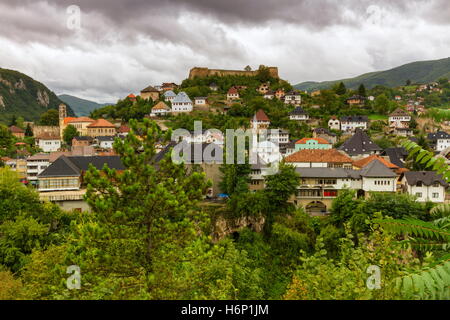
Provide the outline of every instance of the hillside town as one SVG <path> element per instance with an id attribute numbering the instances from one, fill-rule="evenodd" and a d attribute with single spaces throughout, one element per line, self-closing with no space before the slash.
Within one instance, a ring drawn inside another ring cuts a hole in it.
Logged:
<path id="1" fill-rule="evenodd" d="M 450 163 L 450 120 L 447 113 L 442 118 L 439 110 L 430 105 L 430 96 L 435 97 L 449 91 L 450 83 L 446 78 L 432 83 L 406 86 L 394 89 L 378 88 L 367 90 L 362 84 L 357 91 L 346 89 L 342 83 L 329 90 L 306 92 L 296 90 L 288 83 L 278 78 L 278 69 L 261 67 L 250 76 L 251 68 L 247 67 L 242 71 L 218 71 L 210 70 L 207 76 L 199 77 L 193 70 L 183 84 L 165 83 L 146 87 L 137 94 L 131 93 L 116 105 L 94 111 L 90 117 L 68 117 L 65 104 L 59 105 L 57 125 L 48 126 L 32 123 L 11 124 L 8 129 L 14 141 L 10 154 L 1 158 L 2 164 L 16 170 L 22 182 L 35 188 L 39 193 L 41 200 L 55 203 L 65 210 L 90 211 L 84 197 L 87 187 L 83 179 L 91 163 L 99 170 L 105 165 L 120 172 L 126 168 L 113 148 L 115 139 L 125 139 L 130 132 L 129 113 L 121 117 L 115 116 L 121 108 L 137 108 L 141 112 L 134 119 L 139 121 L 146 117 L 156 122 L 162 131 L 183 128 L 177 121 L 207 120 L 211 115 L 239 120 L 235 128 L 254 129 L 258 136 L 262 130 L 270 129 L 271 134 L 259 141 L 258 149 L 272 143 L 276 148 L 268 147 L 269 157 L 279 153 L 283 163 L 293 166 L 301 179 L 296 192 L 289 201 L 314 216 L 324 216 L 329 214 L 334 199 L 345 189 L 355 190 L 358 198 L 365 199 L 375 192 L 412 195 L 419 202 L 441 204 L 450 202 L 448 183 L 443 176 L 412 163 L 407 151 L 401 145 L 402 139 L 418 142 L 430 149 L 438 157 Z M 221 187 L 223 160 L 202 164 L 207 179 L 213 182 L 204 201 L 221 201 L 231 196 Z M 224 149 L 225 137 L 211 127 L 183 138 L 185 143 L 202 145 L 203 150 L 210 144 Z M 253 192 L 265 189 L 269 163 L 252 164 L 248 185 Z M 173 144 L 167 143 L 157 147 L 161 154 L 168 153 Z M 334 114 L 329 114 L 338 102 L 343 101 Z"/>

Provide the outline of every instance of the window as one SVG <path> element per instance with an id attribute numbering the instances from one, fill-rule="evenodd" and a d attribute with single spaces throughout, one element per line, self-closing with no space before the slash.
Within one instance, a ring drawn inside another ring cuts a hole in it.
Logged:
<path id="1" fill-rule="evenodd" d="M 417 196 L 415 197 L 422 198 L 422 193 L 421 192 L 417 192 L 415 195 Z"/>
<path id="2" fill-rule="evenodd" d="M 433 199 L 435 199 L 439 198 L 439 193 L 433 193 L 432 195 Z"/>

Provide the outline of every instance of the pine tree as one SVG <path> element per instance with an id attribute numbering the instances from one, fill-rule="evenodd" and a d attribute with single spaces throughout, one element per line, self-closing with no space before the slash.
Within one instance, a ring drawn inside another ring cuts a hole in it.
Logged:
<path id="1" fill-rule="evenodd" d="M 31 128 L 30 124 L 27 124 L 26 130 L 25 132 L 25 136 L 27 137 L 31 137 L 33 136 L 33 132 Z"/>
<path id="2" fill-rule="evenodd" d="M 364 85 L 365 84 L 360 84 L 358 91 L 358 94 L 361 96 L 366 97 L 366 89 Z"/>

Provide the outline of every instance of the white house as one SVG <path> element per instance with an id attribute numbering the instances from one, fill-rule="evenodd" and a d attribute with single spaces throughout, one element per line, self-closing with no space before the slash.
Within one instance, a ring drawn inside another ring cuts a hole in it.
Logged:
<path id="1" fill-rule="evenodd" d="M 389 125 L 391 128 L 404 129 L 409 128 L 411 120 L 412 120 L 411 116 L 404 110 L 399 108 L 389 115 Z"/>
<path id="2" fill-rule="evenodd" d="M 266 140 L 274 143 L 278 145 L 282 144 L 286 144 L 289 143 L 289 132 L 285 130 L 279 129 L 269 129 L 267 132 L 267 138 Z"/>
<path id="3" fill-rule="evenodd" d="M 164 116 L 170 113 L 171 113 L 172 110 L 162 101 L 160 101 L 151 109 L 151 113 L 150 116 L 153 117 L 160 116 Z"/>
<path id="4" fill-rule="evenodd" d="M 59 137 L 46 135 L 43 135 L 36 138 L 36 145 L 44 152 L 54 152 L 58 151 L 61 147 L 61 140 Z"/>
<path id="5" fill-rule="evenodd" d="M 447 133 L 442 131 L 437 131 L 439 132 L 428 134 L 428 138 L 432 143 L 436 151 L 441 152 L 445 150 L 450 147 L 450 134 Z"/>
<path id="6" fill-rule="evenodd" d="M 172 112 L 192 112 L 193 108 L 193 104 L 192 101 L 189 97 L 185 92 L 180 92 L 174 99 L 172 102 Z"/>
<path id="7" fill-rule="evenodd" d="M 271 90 L 270 90 L 265 93 L 264 94 L 264 98 L 269 100 L 273 100 L 275 96 L 275 92 Z"/>
<path id="8" fill-rule="evenodd" d="M 336 118 L 338 117 L 333 117 L 328 121 L 328 125 L 329 129 L 334 130 L 340 130 L 341 124 L 339 119 Z"/>
<path id="9" fill-rule="evenodd" d="M 37 185 L 38 181 L 38 175 L 44 171 L 50 164 L 50 154 L 36 154 L 26 159 L 27 165 L 27 179 L 31 184 L 36 185 Z"/>
<path id="10" fill-rule="evenodd" d="M 446 195 L 446 189 L 448 188 L 448 184 L 442 177 L 434 172 L 429 171 L 415 172 L 405 172 L 403 176 L 400 181 L 403 187 L 405 192 L 416 197 L 418 202 L 425 202 L 444 203 Z"/>
<path id="11" fill-rule="evenodd" d="M 232 87 L 228 90 L 227 95 L 227 100 L 230 101 L 231 101 L 239 99 L 239 92 L 236 87 Z"/>
<path id="12" fill-rule="evenodd" d="M 309 120 L 310 117 L 309 116 L 304 109 L 300 107 L 296 107 L 295 110 L 289 113 L 290 120 L 299 121 L 305 121 Z"/>
<path id="13" fill-rule="evenodd" d="M 207 98 L 205 97 L 195 97 L 194 100 L 195 105 L 198 106 L 202 106 L 207 105 Z"/>
<path id="14" fill-rule="evenodd" d="M 110 136 L 98 136 L 96 138 L 98 146 L 102 149 L 113 149 L 114 137 Z"/>
<path id="15" fill-rule="evenodd" d="M 341 125 L 341 131 L 348 132 L 353 132 L 358 128 L 362 129 L 363 130 L 367 130 L 368 128 L 368 117 L 366 116 L 345 116 L 340 119 Z"/>
<path id="16" fill-rule="evenodd" d="M 173 101 L 177 95 L 171 90 L 167 90 L 169 91 L 166 91 L 163 95 L 166 101 L 170 102 L 174 102 Z"/>
<path id="17" fill-rule="evenodd" d="M 294 91 L 290 91 L 292 92 L 288 92 L 284 97 L 284 100 L 285 104 L 294 105 L 300 105 L 302 101 L 302 98 L 300 93 Z"/>

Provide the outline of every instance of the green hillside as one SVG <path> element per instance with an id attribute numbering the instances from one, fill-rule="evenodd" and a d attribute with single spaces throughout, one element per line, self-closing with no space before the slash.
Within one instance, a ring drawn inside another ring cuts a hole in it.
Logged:
<path id="1" fill-rule="evenodd" d="M 35 121 L 39 119 L 40 115 L 49 109 L 57 109 L 62 102 L 54 93 L 43 84 L 22 73 L 16 71 L 0 68 L 0 123 L 8 123 L 13 115 L 17 117 L 21 116 L 27 121 Z M 68 105 L 68 115 L 74 115 L 72 109 Z"/>
<path id="2" fill-rule="evenodd" d="M 93 111 L 97 109 L 101 108 L 105 106 L 114 104 L 115 103 L 105 104 L 101 104 L 91 101 L 83 99 L 73 96 L 65 94 L 61 95 L 57 97 L 60 99 L 65 103 L 71 106 L 77 116 L 87 116 Z"/>
<path id="3" fill-rule="evenodd" d="M 385 71 L 367 73 L 354 78 L 340 80 L 320 82 L 312 82 L 310 81 L 301 83 L 294 86 L 297 90 L 305 90 L 309 91 L 330 88 L 333 84 L 343 81 L 347 88 L 355 89 L 362 83 L 368 88 L 373 88 L 374 86 L 381 85 L 391 87 L 395 87 L 405 85 L 406 81 L 410 79 L 412 83 L 419 83 L 423 84 L 435 81 L 441 78 L 450 78 L 450 58 L 428 61 L 420 61 L 407 64 Z"/>

